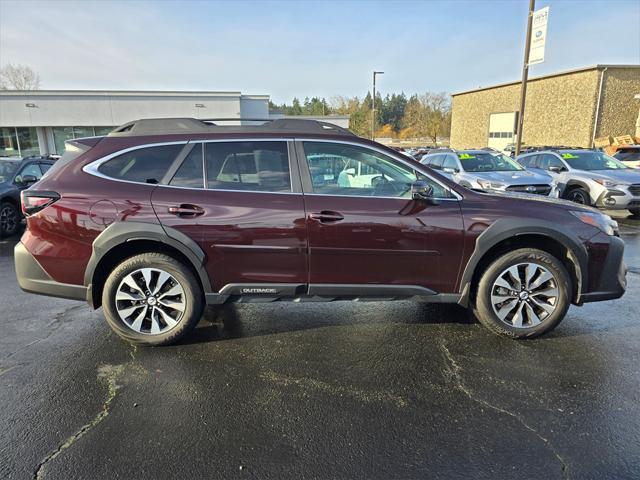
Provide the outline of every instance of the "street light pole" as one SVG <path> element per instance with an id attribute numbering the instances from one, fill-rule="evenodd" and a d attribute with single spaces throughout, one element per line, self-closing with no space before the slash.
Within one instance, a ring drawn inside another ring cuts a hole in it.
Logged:
<path id="1" fill-rule="evenodd" d="M 533 15 L 535 8 L 535 0 L 530 0 L 528 18 L 526 39 L 522 79 L 520 103 L 516 132 L 516 141 L 515 156 L 517 157 L 520 153 L 522 138 L 523 125 L 525 106 L 527 85 L 529 62 L 529 58 L 531 42 L 531 35 Z"/>
<path id="2" fill-rule="evenodd" d="M 371 135 L 371 139 L 374 140 L 375 138 L 375 110 L 376 88 L 376 75 L 380 75 L 385 73 L 381 71 L 374 71 L 373 74 L 373 84 L 372 107 L 372 112 Z"/>

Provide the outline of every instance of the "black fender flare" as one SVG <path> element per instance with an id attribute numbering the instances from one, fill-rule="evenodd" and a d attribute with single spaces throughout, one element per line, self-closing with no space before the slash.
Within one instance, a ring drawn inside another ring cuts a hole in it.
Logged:
<path id="1" fill-rule="evenodd" d="M 472 280 L 477 268 L 485 254 L 492 248 L 501 242 L 511 237 L 516 237 L 524 235 L 542 235 L 558 242 L 566 248 L 570 256 L 570 260 L 574 263 L 577 280 L 575 302 L 579 303 L 583 287 L 587 285 L 588 265 L 588 254 L 585 247 L 576 235 L 566 226 L 540 219 L 502 218 L 496 221 L 478 236 L 474 250 L 461 276 L 459 292 L 462 296 L 459 303 L 464 306 L 468 305 Z"/>
<path id="2" fill-rule="evenodd" d="M 115 222 L 111 224 L 96 237 L 92 245 L 92 254 L 86 267 L 83 284 L 87 287 L 91 286 L 96 269 L 103 257 L 115 248 L 127 242 L 138 240 L 148 240 L 166 244 L 182 253 L 191 263 L 199 277 L 205 293 L 211 293 L 211 283 L 205 268 L 206 256 L 198 244 L 192 239 L 178 230 L 157 224 L 138 222 Z"/>
<path id="3" fill-rule="evenodd" d="M 583 189 L 587 191 L 590 197 L 591 195 L 590 189 L 589 185 L 584 182 L 580 180 L 571 179 L 565 183 L 562 192 L 563 197 L 565 193 L 569 190 L 574 187 L 578 187 Z"/>

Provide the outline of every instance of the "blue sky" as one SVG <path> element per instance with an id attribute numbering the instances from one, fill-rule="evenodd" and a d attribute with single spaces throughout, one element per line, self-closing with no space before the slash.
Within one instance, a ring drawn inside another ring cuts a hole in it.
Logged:
<path id="1" fill-rule="evenodd" d="M 382 93 L 393 92 L 458 91 L 520 78 L 528 0 L 480 1 L 221 1 L 30 1 L 0 0 L 0 63 L 26 63 L 41 74 L 43 89 L 66 89 L 232 90 L 250 94 L 270 94 L 275 102 L 289 101 L 295 96 L 364 95 L 370 87 L 372 69 L 385 71 L 378 84 Z M 532 76 L 599 63 L 640 63 L 640 0 L 538 0 L 536 7 L 551 6 L 545 63 L 531 67 Z"/>

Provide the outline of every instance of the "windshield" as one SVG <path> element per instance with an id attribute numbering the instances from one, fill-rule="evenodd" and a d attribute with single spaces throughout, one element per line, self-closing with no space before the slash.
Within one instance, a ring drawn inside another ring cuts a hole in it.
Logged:
<path id="1" fill-rule="evenodd" d="M 615 158 L 622 161 L 640 161 L 640 149 L 636 149 L 638 150 L 632 150 L 620 151 L 618 154 L 617 152 Z"/>
<path id="2" fill-rule="evenodd" d="M 572 152 L 561 153 L 561 157 L 568 163 L 571 168 L 575 169 L 591 171 L 592 170 L 617 170 L 626 169 L 630 168 L 620 161 L 601 152 L 595 151 L 576 151 Z"/>
<path id="3" fill-rule="evenodd" d="M 502 154 L 498 153 L 487 152 L 469 153 L 461 152 L 458 155 L 464 170 L 468 172 L 481 172 L 504 171 L 519 171 L 524 169 L 519 164 L 510 158 Z"/>
<path id="4" fill-rule="evenodd" d="M 19 166 L 19 162 L 7 160 L 0 160 L 0 184 L 9 181 L 13 176 Z"/>

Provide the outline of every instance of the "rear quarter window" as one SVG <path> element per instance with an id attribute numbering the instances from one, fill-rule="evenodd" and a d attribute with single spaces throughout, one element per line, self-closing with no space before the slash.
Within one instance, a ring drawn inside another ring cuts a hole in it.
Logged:
<path id="1" fill-rule="evenodd" d="M 111 178 L 134 182 L 155 184 L 160 182 L 177 156 L 184 147 L 183 143 L 176 145 L 165 145 L 141 148 L 124 153 L 113 158 L 101 164 L 98 168 L 98 172 Z"/>

